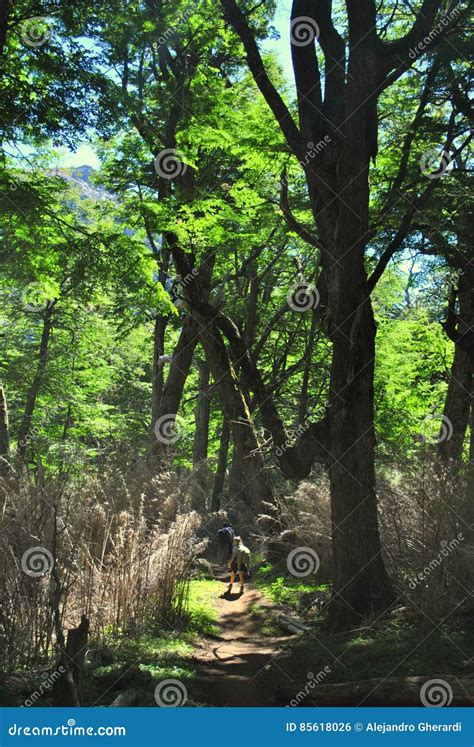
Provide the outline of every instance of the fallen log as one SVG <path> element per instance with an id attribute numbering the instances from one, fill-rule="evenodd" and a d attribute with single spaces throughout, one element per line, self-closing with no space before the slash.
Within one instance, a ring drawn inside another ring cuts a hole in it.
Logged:
<path id="1" fill-rule="evenodd" d="M 474 705 L 474 675 L 460 677 L 455 675 L 441 674 L 442 675 L 382 678 L 373 678 L 361 681 L 336 683 L 327 685 L 315 683 L 312 688 L 307 682 L 297 695 L 285 690 L 285 703 L 296 706 L 396 706 L 412 706 L 435 705 L 468 706 Z"/>
<path id="2" fill-rule="evenodd" d="M 296 634 L 298 634 L 309 630 L 309 628 L 305 625 L 295 618 L 282 614 L 278 614 L 277 620 L 280 626 L 284 629 Z"/>

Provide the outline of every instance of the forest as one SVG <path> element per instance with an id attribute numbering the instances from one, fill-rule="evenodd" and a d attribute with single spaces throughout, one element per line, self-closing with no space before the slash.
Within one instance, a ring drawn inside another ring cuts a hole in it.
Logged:
<path id="1" fill-rule="evenodd" d="M 471 0 L 1 0 L 0 19 L 0 704 L 29 706 L 472 705 L 474 701 L 473 577 L 474 573 L 474 279 L 472 171 Z M 253 554 L 244 594 L 224 594 L 229 572 L 218 560 L 218 529 L 230 522 Z"/>

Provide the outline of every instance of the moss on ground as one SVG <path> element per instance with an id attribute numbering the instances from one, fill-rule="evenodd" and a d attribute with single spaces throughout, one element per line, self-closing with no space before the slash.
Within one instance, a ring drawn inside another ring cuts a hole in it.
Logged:
<path id="1" fill-rule="evenodd" d="M 269 599 L 277 604 L 287 607 L 307 622 L 315 625 L 314 629 L 296 638 L 290 648 L 291 653 L 284 668 L 297 679 L 301 677 L 301 672 L 320 672 L 326 665 L 332 670 L 324 678 L 324 684 L 392 676 L 431 676 L 435 673 L 465 674 L 471 671 L 474 654 L 474 630 L 467 630 L 466 621 L 459 617 L 453 617 L 441 625 L 426 619 L 421 620 L 402 612 L 382 620 L 371 626 L 370 620 L 365 623 L 366 629 L 358 632 L 332 633 L 324 628 L 324 612 L 330 596 L 330 584 L 319 584 L 315 577 L 309 576 L 303 579 L 285 576 L 280 568 L 267 563 L 258 570 L 253 580 L 256 587 Z"/>
<path id="2" fill-rule="evenodd" d="M 324 684 L 355 681 L 379 677 L 430 676 L 445 673 L 463 675 L 472 671 L 472 658 L 474 654 L 474 631 L 461 630 L 462 621 L 452 620 L 449 626 L 445 625 L 438 627 L 433 624 L 430 629 L 421 631 L 418 623 L 400 618 L 395 618 L 378 623 L 371 628 L 369 622 L 367 631 L 334 634 L 319 628 L 296 639 L 291 648 L 291 654 L 285 667 L 289 666 L 295 673 L 308 671 L 319 672 L 327 665 L 331 670 L 324 679 Z"/>
<path id="3" fill-rule="evenodd" d="M 203 634 L 212 635 L 217 634 L 217 628 L 216 623 L 218 619 L 218 613 L 216 605 L 216 600 L 219 596 L 222 590 L 220 581 L 202 579 L 192 580 L 189 589 L 189 610 L 191 621 L 191 631 Z"/>
<path id="4" fill-rule="evenodd" d="M 268 563 L 260 567 L 253 579 L 254 585 L 270 600 L 277 604 L 286 606 L 304 617 L 307 612 L 314 617 L 315 605 L 323 603 L 329 598 L 330 590 L 329 584 L 322 584 L 313 576 L 309 576 L 303 579 L 283 575 L 280 569 Z"/>

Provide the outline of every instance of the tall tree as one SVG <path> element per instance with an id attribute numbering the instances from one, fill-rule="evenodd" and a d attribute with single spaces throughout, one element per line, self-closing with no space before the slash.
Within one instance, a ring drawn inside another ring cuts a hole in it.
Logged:
<path id="1" fill-rule="evenodd" d="M 376 331 L 370 297 L 374 282 L 368 279 L 364 254 L 373 234 L 369 214 L 369 161 L 376 158 L 378 133 L 377 102 L 382 93 L 410 68 L 413 58 L 421 57 L 422 50 L 431 49 L 459 20 L 459 13 L 436 32 L 436 25 L 442 4 L 441 0 L 423 0 L 412 27 L 400 37 L 385 41 L 379 32 L 381 19 L 373 0 L 345 1 L 345 19 L 348 29 L 348 44 L 336 25 L 331 0 L 314 3 L 304 0 L 294 0 L 291 13 L 291 48 L 298 107 L 298 125 L 271 80 L 263 61 L 249 15 L 235 0 L 221 0 L 225 19 L 236 31 L 244 47 L 248 64 L 292 151 L 302 165 L 322 253 L 322 283 L 327 288 L 328 328 L 333 347 L 329 401 L 329 432 L 326 444 L 332 496 L 333 550 L 335 573 L 331 620 L 335 626 L 345 625 L 370 612 L 386 610 L 392 597 L 382 557 L 377 518 L 374 461 L 374 418 L 373 379 Z M 308 158 L 308 143 L 329 142 L 314 158 Z M 316 40 L 321 48 L 324 59 L 324 96 Z M 433 31 L 428 45 L 422 41 Z"/>

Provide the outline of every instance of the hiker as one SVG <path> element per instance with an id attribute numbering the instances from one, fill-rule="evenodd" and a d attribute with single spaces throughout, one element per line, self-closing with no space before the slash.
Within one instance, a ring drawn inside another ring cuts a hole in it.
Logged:
<path id="1" fill-rule="evenodd" d="M 218 550 L 219 562 L 226 563 L 231 559 L 232 554 L 233 542 L 235 534 L 233 527 L 228 523 L 224 523 L 222 527 L 218 531 L 217 535 L 218 545 Z"/>
<path id="2" fill-rule="evenodd" d="M 228 567 L 231 571 L 230 578 L 230 582 L 227 591 L 229 594 L 232 590 L 233 584 L 235 580 L 235 575 L 238 574 L 240 581 L 240 594 L 244 594 L 244 585 L 245 577 L 249 575 L 251 554 L 249 549 L 243 544 L 241 537 L 235 535 L 233 542 L 232 556 L 228 563 Z"/>

